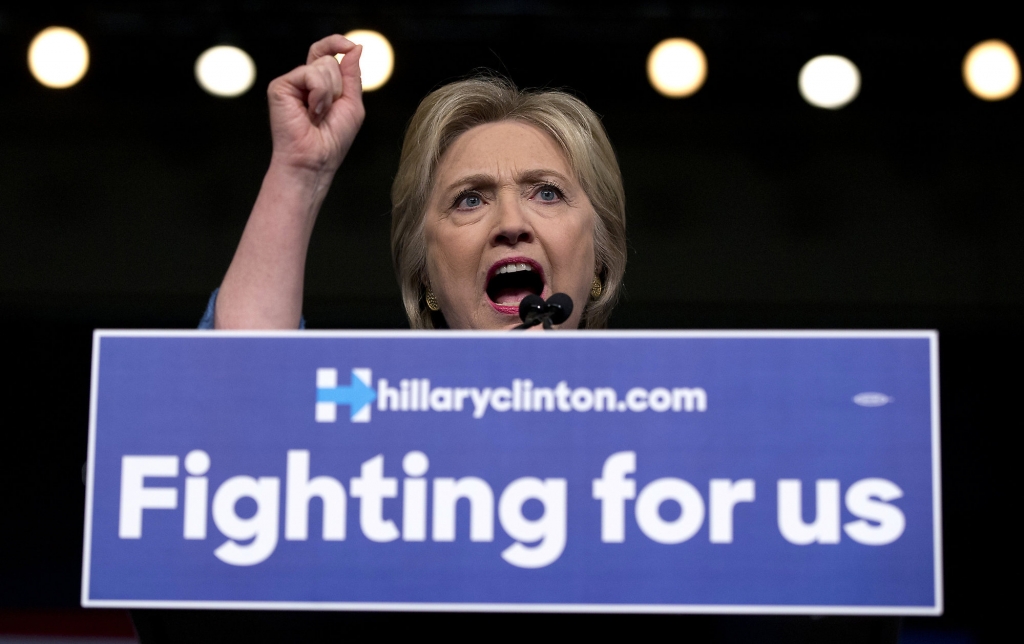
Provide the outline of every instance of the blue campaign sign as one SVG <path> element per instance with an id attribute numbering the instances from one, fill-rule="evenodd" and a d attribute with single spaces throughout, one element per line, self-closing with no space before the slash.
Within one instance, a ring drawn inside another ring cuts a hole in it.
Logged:
<path id="1" fill-rule="evenodd" d="M 356 610 L 695 612 L 935 615 L 942 612 L 937 335 L 933 332 L 560 332 L 556 333 L 294 332 L 268 333 L 97 331 L 94 346 L 82 598 L 83 606 Z"/>

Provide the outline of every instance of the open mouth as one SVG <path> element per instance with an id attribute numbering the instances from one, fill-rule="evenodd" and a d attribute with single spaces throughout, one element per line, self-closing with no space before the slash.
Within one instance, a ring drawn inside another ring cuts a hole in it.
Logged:
<path id="1" fill-rule="evenodd" d="M 487 282 L 486 293 L 492 305 L 502 313 L 517 313 L 519 304 L 524 297 L 531 294 L 541 295 L 544 289 L 544 279 L 542 270 L 536 262 L 527 258 L 517 258 L 503 259 L 490 268 Z"/>

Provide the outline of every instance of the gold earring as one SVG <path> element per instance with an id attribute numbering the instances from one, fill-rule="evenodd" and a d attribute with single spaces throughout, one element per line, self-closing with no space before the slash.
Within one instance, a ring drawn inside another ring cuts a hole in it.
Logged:
<path id="1" fill-rule="evenodd" d="M 599 298 L 603 291 L 603 286 L 599 278 L 595 275 L 592 285 L 590 293 L 591 299 L 595 300 Z"/>
<path id="2" fill-rule="evenodd" d="M 428 309 L 435 312 L 440 310 L 440 307 L 436 297 L 429 285 L 426 290 L 425 299 Z"/>

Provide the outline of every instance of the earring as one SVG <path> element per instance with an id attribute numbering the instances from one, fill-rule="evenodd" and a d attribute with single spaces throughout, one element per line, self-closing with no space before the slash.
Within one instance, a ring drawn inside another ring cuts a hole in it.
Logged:
<path id="1" fill-rule="evenodd" d="M 425 299 L 428 309 L 435 312 L 440 310 L 440 307 L 436 297 L 429 285 L 426 290 Z"/>
<path id="2" fill-rule="evenodd" d="M 603 286 L 599 278 L 595 275 L 590 291 L 591 299 L 595 300 L 599 298 L 603 291 Z"/>

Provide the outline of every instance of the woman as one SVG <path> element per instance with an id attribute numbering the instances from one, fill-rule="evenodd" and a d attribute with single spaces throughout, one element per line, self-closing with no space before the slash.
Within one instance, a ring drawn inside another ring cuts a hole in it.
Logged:
<path id="1" fill-rule="evenodd" d="M 519 324 L 518 303 L 528 294 L 568 293 L 576 306 L 561 328 L 604 327 L 619 293 L 626 259 L 624 197 L 620 172 L 608 138 L 597 116 L 579 100 L 559 91 L 521 93 L 503 79 L 479 78 L 448 84 L 424 98 L 408 127 L 392 192 L 392 255 L 412 328 L 509 329 Z M 333 178 L 364 120 L 358 59 L 362 48 L 337 34 L 312 44 L 306 64 L 271 82 L 268 90 L 273 146 L 272 161 L 237 250 L 218 293 L 212 299 L 203 326 L 221 329 L 293 329 L 300 326 L 305 258 L 315 219 Z"/>

